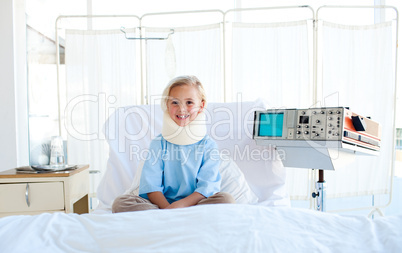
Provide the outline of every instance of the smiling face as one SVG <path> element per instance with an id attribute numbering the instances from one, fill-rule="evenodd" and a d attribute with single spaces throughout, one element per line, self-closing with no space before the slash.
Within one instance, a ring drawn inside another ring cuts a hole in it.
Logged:
<path id="1" fill-rule="evenodd" d="M 196 118 L 199 113 L 204 109 L 205 102 L 201 100 L 198 90 L 195 86 L 185 85 L 179 85 L 181 86 L 176 86 L 171 89 L 169 94 L 169 98 L 167 102 L 167 106 L 168 112 L 172 120 L 178 125 L 183 127 L 187 125 Z"/>

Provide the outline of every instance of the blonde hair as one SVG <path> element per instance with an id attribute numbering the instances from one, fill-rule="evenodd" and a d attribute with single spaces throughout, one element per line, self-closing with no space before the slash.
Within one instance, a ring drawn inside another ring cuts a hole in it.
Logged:
<path id="1" fill-rule="evenodd" d="M 162 96 L 161 106 L 163 111 L 167 111 L 167 103 L 169 99 L 169 95 L 171 90 L 175 87 L 186 85 L 192 86 L 197 88 L 200 99 L 204 102 L 204 107 L 205 109 L 207 103 L 206 98 L 206 94 L 202 84 L 196 76 L 189 75 L 185 75 L 183 76 L 179 76 L 172 79 L 168 84 L 164 90 Z"/>

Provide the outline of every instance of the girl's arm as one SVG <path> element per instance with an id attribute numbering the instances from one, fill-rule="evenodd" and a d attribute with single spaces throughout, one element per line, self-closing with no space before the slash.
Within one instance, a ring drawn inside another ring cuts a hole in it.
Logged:
<path id="1" fill-rule="evenodd" d="M 205 197 L 201 194 L 197 192 L 195 192 L 180 200 L 174 202 L 166 207 L 165 208 L 167 209 L 180 208 L 192 206 L 197 204 L 200 200 L 205 199 Z"/>
<path id="2" fill-rule="evenodd" d="M 168 201 L 166 199 L 162 192 L 158 191 L 153 192 L 147 193 L 148 198 L 153 204 L 157 205 L 160 209 L 164 209 L 170 205 Z"/>
<path id="3" fill-rule="evenodd" d="M 202 162 L 201 166 L 198 172 L 196 179 L 196 187 L 195 191 L 207 197 L 211 196 L 216 193 L 220 191 L 221 180 L 221 176 L 219 172 L 220 162 L 221 160 L 220 153 L 216 144 L 213 140 L 208 137 L 206 140 L 203 153 Z"/>

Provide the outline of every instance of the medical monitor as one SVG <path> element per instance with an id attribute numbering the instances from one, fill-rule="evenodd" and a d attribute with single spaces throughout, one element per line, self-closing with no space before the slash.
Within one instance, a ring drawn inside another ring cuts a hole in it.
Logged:
<path id="1" fill-rule="evenodd" d="M 323 107 L 321 108 L 295 109 L 270 109 L 255 112 L 254 121 L 253 137 L 258 145 L 274 147 L 279 152 L 281 152 L 283 165 L 287 167 L 307 168 L 326 169 L 333 170 L 351 154 L 377 155 L 380 148 L 381 137 L 379 124 L 366 117 L 354 113 L 344 107 L 333 107 L 327 108 Z M 342 159 L 333 160 L 332 157 L 340 158 L 342 155 Z"/>
<path id="2" fill-rule="evenodd" d="M 339 146 L 337 142 L 347 143 L 356 146 L 378 151 L 380 146 L 381 137 L 379 124 L 366 117 L 361 116 L 352 112 L 348 109 L 344 107 L 333 107 L 323 108 L 293 109 L 271 109 L 255 112 L 253 137 L 259 145 L 267 144 L 293 146 L 302 146 L 311 147 L 314 143 L 323 146 Z M 279 141 L 287 141 L 285 142 L 277 142 Z"/>

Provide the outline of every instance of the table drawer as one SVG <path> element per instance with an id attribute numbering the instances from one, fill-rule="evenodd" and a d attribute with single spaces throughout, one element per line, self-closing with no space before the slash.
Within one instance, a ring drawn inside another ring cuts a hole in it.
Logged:
<path id="1" fill-rule="evenodd" d="M 42 182 L 38 183 L 12 183 L 0 184 L 0 213 L 5 212 L 30 212 L 41 211 L 64 210 L 64 193 L 63 182 Z"/>

